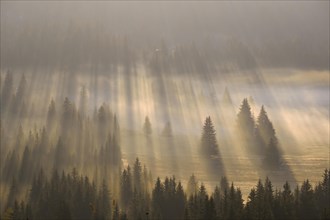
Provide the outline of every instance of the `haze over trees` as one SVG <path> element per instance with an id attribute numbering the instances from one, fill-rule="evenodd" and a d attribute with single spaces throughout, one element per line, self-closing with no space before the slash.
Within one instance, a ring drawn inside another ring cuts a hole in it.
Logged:
<path id="1" fill-rule="evenodd" d="M 199 2 L 75 2 L 1 1 L 0 86 L 0 219 L 59 219 L 126 220 L 158 219 L 215 220 L 330 219 L 329 123 L 329 52 L 329 2 Z"/>
<path id="2" fill-rule="evenodd" d="M 153 179 L 151 172 L 136 158 L 132 168 L 128 165 L 123 167 L 118 118 L 105 104 L 101 104 L 93 120 L 85 112 L 83 117 L 81 111 L 82 105 L 77 109 L 67 96 L 60 107 L 56 107 L 54 99 L 50 101 L 45 122 L 46 127 L 30 130 L 28 134 L 24 134 L 22 126 L 18 127 L 16 139 L 11 149 L 1 148 L 7 152 L 6 160 L 2 163 L 1 182 L 9 186 L 7 197 L 2 212 L 3 218 L 16 219 L 41 219 L 45 218 L 66 219 L 139 219 L 148 216 L 153 219 L 225 219 L 275 219 L 314 218 L 329 217 L 329 209 L 325 205 L 328 198 L 329 172 L 325 171 L 322 182 L 313 188 L 307 180 L 293 194 L 287 181 L 282 189 L 275 189 L 267 177 L 264 184 L 260 181 L 251 191 L 245 204 L 240 188 L 235 188 L 233 183 L 229 184 L 225 177 L 221 182 L 209 195 L 204 184 L 198 182 L 196 175 L 191 175 L 186 189 L 174 176 L 163 180 L 159 178 Z M 263 157 L 266 168 L 277 169 L 281 167 L 281 153 L 278 148 L 278 139 L 272 124 L 263 105 L 255 122 L 248 101 L 244 99 L 237 115 L 237 127 L 247 149 Z M 210 116 L 207 116 L 201 131 L 200 154 L 210 162 L 206 165 L 219 176 L 224 175 L 222 160 L 214 126 Z M 151 135 L 151 122 L 146 116 L 143 130 L 145 135 Z M 75 167 L 79 167 L 85 174 L 88 169 L 94 175 L 90 176 L 79 174 Z M 167 123 L 162 135 L 171 135 L 170 124 Z M 24 117 L 18 112 L 11 112 L 16 117 Z M 20 195 L 27 189 L 26 199 Z M 253 151 L 253 147 L 258 147 L 259 151 Z M 11 85 L 10 79 L 4 82 Z M 8 99 L 4 92 L 2 98 Z M 101 144 L 93 147 L 93 143 Z M 27 98 L 22 97 L 22 103 Z M 91 142 L 95 137 L 97 141 Z"/>

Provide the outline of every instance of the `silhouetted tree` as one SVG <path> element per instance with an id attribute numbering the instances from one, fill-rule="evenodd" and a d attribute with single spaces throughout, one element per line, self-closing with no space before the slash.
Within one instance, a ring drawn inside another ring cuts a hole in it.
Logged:
<path id="1" fill-rule="evenodd" d="M 201 145 L 202 153 L 209 156 L 214 156 L 218 157 L 219 155 L 218 145 L 217 143 L 215 130 L 212 122 L 210 116 L 206 118 L 203 128 L 202 136 L 201 141 Z"/>
<path id="2" fill-rule="evenodd" d="M 251 110 L 251 108 L 246 98 L 244 98 L 242 103 L 238 114 L 237 115 L 237 131 L 243 146 L 245 146 L 247 150 L 248 151 L 252 153 L 258 153 L 258 151 L 255 140 L 255 124 L 253 116 Z"/>
<path id="3" fill-rule="evenodd" d="M 61 170 L 66 167 L 68 159 L 68 152 L 63 141 L 61 137 L 60 137 L 56 145 L 54 157 L 54 168 Z"/>
<path id="4" fill-rule="evenodd" d="M 30 178 L 32 173 L 31 172 L 33 168 L 32 163 L 30 150 L 28 146 L 26 146 L 24 150 L 21 165 L 19 175 L 19 180 L 21 183 L 25 183 L 29 182 L 29 178 Z"/>
<path id="5" fill-rule="evenodd" d="M 314 192 L 310 183 L 309 182 L 308 178 L 306 181 L 304 181 L 301 187 L 299 197 L 299 203 L 298 218 L 304 220 L 310 219 L 314 219 L 317 215 L 316 205 L 315 203 Z"/>
<path id="6" fill-rule="evenodd" d="M 86 116 L 87 112 L 87 90 L 85 86 L 84 85 L 81 89 L 80 93 L 79 108 L 80 115 L 84 118 Z"/>
<path id="7" fill-rule="evenodd" d="M 187 185 L 187 194 L 188 196 L 196 194 L 198 190 L 198 182 L 194 174 L 192 174 L 189 179 Z"/>
<path id="8" fill-rule="evenodd" d="M 142 189 L 142 167 L 140 162 L 138 158 L 136 158 L 133 169 L 133 185 L 134 191 L 138 191 L 136 192 L 141 193 Z"/>
<path id="9" fill-rule="evenodd" d="M 262 106 L 258 117 L 257 119 L 257 123 L 256 132 L 258 136 L 260 143 L 263 147 L 264 148 L 266 148 L 271 138 L 275 141 L 277 141 L 275 130 L 272 123 L 269 119 L 267 113 L 264 108 L 264 106 Z"/>
<path id="10" fill-rule="evenodd" d="M 330 170 L 327 170 L 327 168 L 324 172 L 322 181 L 315 187 L 315 196 L 316 204 L 320 219 L 330 219 Z"/>
<path id="11" fill-rule="evenodd" d="M 288 182 L 286 182 L 283 186 L 283 190 L 280 194 L 280 198 L 279 205 L 280 205 L 277 218 L 278 219 L 288 220 L 295 219 L 294 206 L 294 197 L 292 192 L 291 191 L 290 186 Z"/>
<path id="12" fill-rule="evenodd" d="M 11 101 L 13 93 L 13 79 L 12 72 L 8 70 L 6 74 L 4 82 L 1 93 L 1 107 L 3 113 L 9 105 L 10 100 Z"/>
<path id="13" fill-rule="evenodd" d="M 172 129 L 170 121 L 169 123 L 168 121 L 165 125 L 163 130 L 162 133 L 163 136 L 172 136 Z"/>
<path id="14" fill-rule="evenodd" d="M 152 218 L 155 219 L 161 219 L 163 218 L 162 213 L 162 206 L 164 202 L 164 186 L 159 177 L 158 177 L 156 181 L 155 186 L 152 192 L 152 206 L 151 204 L 152 212 Z"/>
<path id="15" fill-rule="evenodd" d="M 145 135 L 151 135 L 152 133 L 152 127 L 148 116 L 146 116 L 145 121 L 143 126 L 143 130 Z"/>
<path id="16" fill-rule="evenodd" d="M 25 102 L 25 98 L 27 94 L 27 88 L 26 83 L 27 85 L 26 79 L 24 74 L 23 74 L 20 80 L 20 82 L 16 92 L 13 104 L 13 109 L 12 109 L 15 114 L 20 114 L 19 116 L 21 117 L 26 109 Z"/>
<path id="17" fill-rule="evenodd" d="M 133 193 L 132 188 L 133 190 L 132 181 L 132 177 L 129 165 L 128 165 L 126 169 L 123 170 L 121 177 L 121 188 L 120 186 L 121 191 L 120 196 L 121 194 L 121 201 L 122 207 L 124 210 L 128 208 L 129 202 L 131 201 Z"/>
<path id="18" fill-rule="evenodd" d="M 55 122 L 56 116 L 56 110 L 55 103 L 53 99 L 52 98 L 48 108 L 47 119 L 46 123 L 47 125 L 47 130 L 51 130 L 53 127 Z"/>

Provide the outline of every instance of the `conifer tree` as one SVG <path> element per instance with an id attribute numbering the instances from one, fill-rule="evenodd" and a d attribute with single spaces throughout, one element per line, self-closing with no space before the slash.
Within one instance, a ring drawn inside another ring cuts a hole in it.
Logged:
<path id="1" fill-rule="evenodd" d="M 19 174 L 19 180 L 21 183 L 25 183 L 28 182 L 29 178 L 31 175 L 31 170 L 33 167 L 31 165 L 31 155 L 30 150 L 28 146 L 26 146 L 24 150 L 22 159 L 21 166 Z"/>
<path id="2" fill-rule="evenodd" d="M 189 179 L 187 186 L 187 194 L 188 196 L 196 194 L 198 190 L 198 182 L 194 174 L 192 174 Z"/>
<path id="3" fill-rule="evenodd" d="M 162 133 L 163 136 L 168 136 L 166 137 L 172 136 L 172 129 L 170 121 L 169 123 L 168 121 L 165 125 L 163 130 Z"/>
<path id="4" fill-rule="evenodd" d="M 87 90 L 85 86 L 84 85 L 81 89 L 80 94 L 79 106 L 79 110 L 81 117 L 85 117 L 87 113 Z"/>
<path id="5" fill-rule="evenodd" d="M 152 218 L 157 219 L 161 219 L 162 217 L 162 206 L 164 202 L 164 186 L 159 177 L 158 177 L 156 181 L 155 186 L 152 192 Z"/>
<path id="6" fill-rule="evenodd" d="M 55 102 L 52 98 L 48 108 L 47 119 L 47 123 L 46 121 L 47 127 L 47 129 L 50 130 L 53 128 L 56 117 L 56 111 Z"/>
<path id="7" fill-rule="evenodd" d="M 6 109 L 8 105 L 10 100 L 12 99 L 13 91 L 13 79 L 12 72 L 8 70 L 6 74 L 4 82 L 1 93 L 1 104 L 2 112 Z"/>
<path id="8" fill-rule="evenodd" d="M 136 158 L 133 169 L 133 189 L 139 193 L 141 193 L 142 189 L 142 167 L 140 162 L 138 158 Z"/>
<path id="9" fill-rule="evenodd" d="M 121 177 L 121 194 L 120 192 L 121 197 L 121 201 L 122 207 L 124 210 L 128 208 L 129 202 L 131 201 L 132 197 L 132 177 L 129 165 L 128 165 L 126 169 L 123 170 Z"/>
<path id="10" fill-rule="evenodd" d="M 203 129 L 201 141 L 202 154 L 209 156 L 214 156 L 218 157 L 219 155 L 218 145 L 217 142 L 216 137 L 216 133 L 212 122 L 210 117 L 211 116 L 207 117 L 204 124 Z"/>
<path id="11" fill-rule="evenodd" d="M 146 116 L 145 121 L 143 126 L 143 130 L 145 135 L 151 135 L 152 133 L 152 126 L 151 124 L 148 116 Z"/>
<path id="12" fill-rule="evenodd" d="M 262 106 L 259 114 L 257 119 L 257 123 L 256 132 L 258 136 L 260 143 L 263 147 L 263 148 L 267 147 L 268 144 L 271 138 L 275 141 L 277 141 L 275 130 L 272 123 L 269 119 L 267 113 L 264 108 L 264 106 Z"/>
<path id="13" fill-rule="evenodd" d="M 13 106 L 13 112 L 17 114 L 22 113 L 24 113 L 25 109 L 24 103 L 27 92 L 26 83 L 27 85 L 26 79 L 24 74 L 23 74 L 20 80 L 20 82 L 16 92 L 14 102 L 12 108 Z M 21 114 L 20 116 L 22 116 Z"/>
<path id="14" fill-rule="evenodd" d="M 237 132 L 243 145 L 244 146 L 245 146 L 247 150 L 253 153 L 256 153 L 258 149 L 256 149 L 255 142 L 255 124 L 250 105 L 249 104 L 247 99 L 245 97 L 242 102 L 239 112 L 237 115 Z"/>
<path id="15" fill-rule="evenodd" d="M 289 183 L 286 180 L 286 182 L 283 186 L 283 190 L 280 194 L 280 210 L 282 210 L 278 213 L 281 215 L 277 217 L 280 219 L 287 220 L 293 219 L 295 218 L 294 213 L 294 197 L 292 192 L 291 191 Z"/>
<path id="16" fill-rule="evenodd" d="M 305 181 L 304 181 L 302 185 L 300 190 L 299 201 L 299 213 L 298 218 L 304 220 L 311 219 L 315 218 L 316 214 L 316 207 L 314 195 L 314 192 L 310 183 L 308 179 Z"/>
<path id="17" fill-rule="evenodd" d="M 326 169 L 324 172 L 322 181 L 315 187 L 315 195 L 316 203 L 319 215 L 321 219 L 330 219 L 330 170 Z"/>

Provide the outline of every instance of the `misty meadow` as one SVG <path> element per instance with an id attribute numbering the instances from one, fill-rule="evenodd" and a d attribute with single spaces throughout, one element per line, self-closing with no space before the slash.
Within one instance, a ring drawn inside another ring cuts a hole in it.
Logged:
<path id="1" fill-rule="evenodd" d="M 126 2 L 108 1 L 1 1 L 0 82 L 1 113 L 0 160 L 0 219 L 56 219 L 60 220 L 79 219 L 93 219 L 118 220 L 131 219 L 266 220 L 330 219 L 329 82 L 329 1 L 266 1 L 222 1 L 216 2 L 200 1 L 140 1 Z"/>

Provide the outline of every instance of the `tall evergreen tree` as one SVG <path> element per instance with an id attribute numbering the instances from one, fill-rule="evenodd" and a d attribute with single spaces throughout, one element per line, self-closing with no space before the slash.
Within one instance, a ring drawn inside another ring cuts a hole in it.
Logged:
<path id="1" fill-rule="evenodd" d="M 86 116 L 87 112 L 87 90 L 85 86 L 84 85 L 81 89 L 80 93 L 79 108 L 80 115 L 84 118 Z"/>
<path id="2" fill-rule="evenodd" d="M 162 206 L 164 202 L 164 186 L 159 177 L 158 177 L 156 181 L 155 186 L 152 192 L 152 206 L 151 204 L 152 210 L 152 218 L 155 219 L 162 219 Z"/>
<path id="3" fill-rule="evenodd" d="M 280 195 L 280 210 L 278 218 L 280 219 L 287 220 L 295 219 L 294 210 L 294 197 L 292 192 L 291 191 L 290 186 L 288 182 L 286 182 L 283 186 L 283 190 Z"/>
<path id="4" fill-rule="evenodd" d="M 266 147 L 269 142 L 271 138 L 275 141 L 277 140 L 275 132 L 275 130 L 272 123 L 269 119 L 267 113 L 264 108 L 264 106 L 262 106 L 259 114 L 257 120 L 257 131 L 256 131 L 260 139 L 261 144 L 265 147 Z"/>
<path id="5" fill-rule="evenodd" d="M 314 196 L 314 192 L 310 183 L 308 179 L 305 181 L 304 181 L 302 185 L 300 190 L 299 201 L 299 205 L 298 218 L 304 220 L 310 219 L 314 219 L 317 214 L 316 211 L 316 205 Z"/>
<path id="6" fill-rule="evenodd" d="M 9 103 L 9 101 L 11 101 L 13 93 L 13 79 L 12 72 L 8 70 L 6 74 L 4 82 L 1 93 L 1 106 L 2 112 L 6 109 Z"/>
<path id="7" fill-rule="evenodd" d="M 142 167 L 140 162 L 138 158 L 136 158 L 133 169 L 133 189 L 139 193 L 141 193 L 142 189 Z"/>
<path id="8" fill-rule="evenodd" d="M 14 102 L 12 108 L 13 106 L 13 112 L 17 114 L 22 113 L 24 113 L 26 107 L 23 105 L 25 105 L 24 101 L 27 94 L 27 82 L 24 74 L 23 74 L 20 80 L 20 82 L 16 92 Z"/>
<path id="9" fill-rule="evenodd" d="M 324 172 L 322 181 L 315 187 L 315 196 L 318 212 L 321 219 L 330 219 L 330 170 L 327 170 L 327 168 Z"/>
<path id="10" fill-rule="evenodd" d="M 48 108 L 47 119 L 46 123 L 47 125 L 47 129 L 50 130 L 53 128 L 55 122 L 56 116 L 56 111 L 55 102 L 52 98 Z"/>
<path id="11" fill-rule="evenodd" d="M 146 116 L 145 121 L 143 126 L 143 130 L 145 135 L 151 135 L 152 133 L 152 126 L 151 124 L 148 116 Z"/>
<path id="12" fill-rule="evenodd" d="M 31 155 L 30 150 L 28 146 L 26 146 L 24 150 L 22 159 L 21 166 L 19 174 L 19 179 L 21 183 L 24 183 L 29 182 L 29 177 L 31 177 L 31 171 L 33 168 L 33 166 L 31 166 Z"/>
<path id="13" fill-rule="evenodd" d="M 207 117 L 204 123 L 201 141 L 202 154 L 209 156 L 214 156 L 218 157 L 219 155 L 219 151 L 217 142 L 216 137 L 216 133 L 212 122 L 210 117 L 211 116 Z"/>
<path id="14" fill-rule="evenodd" d="M 192 174 L 189 179 L 187 185 L 187 194 L 188 196 L 196 194 L 198 190 L 198 182 L 194 174 Z"/>
<path id="15" fill-rule="evenodd" d="M 168 121 L 165 125 L 163 130 L 162 133 L 163 136 L 168 136 L 166 137 L 172 136 L 172 129 L 170 121 L 169 123 Z"/>
<path id="16" fill-rule="evenodd" d="M 120 196 L 121 194 L 121 199 L 122 209 L 127 209 L 130 201 L 131 201 L 133 192 L 132 189 L 132 177 L 129 165 L 128 164 L 127 169 L 124 169 L 121 176 L 121 191 Z"/>
<path id="17" fill-rule="evenodd" d="M 241 141 L 243 145 L 246 149 L 248 151 L 251 153 L 258 153 L 258 149 L 256 148 L 255 135 L 255 124 L 250 105 L 249 104 L 247 99 L 245 97 L 242 102 L 239 112 L 237 115 L 237 131 Z"/>

